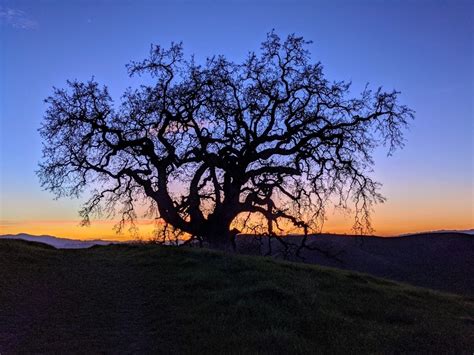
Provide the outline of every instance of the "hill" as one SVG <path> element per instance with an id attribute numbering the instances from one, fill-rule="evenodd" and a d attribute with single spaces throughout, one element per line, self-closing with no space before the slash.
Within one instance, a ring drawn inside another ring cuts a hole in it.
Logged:
<path id="1" fill-rule="evenodd" d="M 88 248 L 95 245 L 108 245 L 114 243 L 120 243 L 117 241 L 110 241 L 97 239 L 91 240 L 83 240 L 66 238 L 62 238 L 54 236 L 48 235 L 32 235 L 24 233 L 17 234 L 12 234 L 0 235 L 0 239 L 17 239 L 47 244 L 59 249 L 71 249 Z"/>
<path id="2" fill-rule="evenodd" d="M 419 286 L 426 287 L 448 292 L 474 296 L 474 236 L 462 233 L 440 232 L 419 234 L 401 237 L 363 237 L 336 235 L 320 235 L 310 237 L 307 244 L 327 252 L 323 253 L 316 250 L 312 251 L 308 250 L 302 253 L 304 262 L 362 272 Z M 278 255 L 281 250 L 281 245 L 275 241 L 272 246 L 273 255 Z M 268 251 L 265 247 L 268 242 L 263 242 L 264 252 Z M 241 246 L 245 251 L 245 243 L 241 242 Z M 298 239 L 300 237 L 289 237 Z"/>
<path id="3" fill-rule="evenodd" d="M 205 250 L 153 246 L 125 245 L 96 246 L 89 249 L 61 250 L 39 244 L 16 240 L 0 240 L 0 353 L 100 353 L 158 352 L 163 353 L 235 353 L 256 352 L 265 353 L 404 352 L 409 351 L 450 352 L 471 351 L 474 347 L 474 298 L 439 293 L 357 273 L 310 265 L 276 261 L 269 258 L 245 256 L 232 256 Z"/>
<path id="4" fill-rule="evenodd" d="M 442 233 L 440 234 L 449 233 L 460 233 L 465 234 L 474 235 L 474 228 L 470 229 L 462 230 L 448 230 L 444 229 L 438 230 L 429 231 L 413 233 L 409 233 L 401 235 L 402 236 L 416 235 L 423 234 L 435 234 Z"/>
<path id="5" fill-rule="evenodd" d="M 361 237 L 344 235 L 328 234 L 313 236 L 309 238 L 308 245 L 314 246 L 329 253 L 307 250 L 302 254 L 303 259 L 294 260 L 309 263 L 368 273 L 372 275 L 448 292 L 474 296 L 474 236 L 457 232 L 430 232 L 397 237 Z M 0 239 L 19 239 L 44 243 L 60 249 L 68 249 L 89 248 L 94 245 L 108 245 L 112 243 L 125 243 L 116 241 L 100 240 L 77 240 L 44 235 L 40 236 L 25 234 L 0 235 Z M 253 236 L 240 235 L 237 240 L 240 254 L 255 254 L 256 240 Z M 275 241 L 272 247 L 273 255 L 279 257 L 281 245 Z M 264 240 L 262 251 L 265 255 L 267 242 Z M 327 255 L 337 255 L 337 259 Z"/>

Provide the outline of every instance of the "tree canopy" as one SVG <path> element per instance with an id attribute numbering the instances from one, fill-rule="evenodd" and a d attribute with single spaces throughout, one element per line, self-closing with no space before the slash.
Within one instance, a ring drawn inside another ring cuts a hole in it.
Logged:
<path id="1" fill-rule="evenodd" d="M 212 246 L 227 248 L 233 240 L 232 224 L 239 215 L 260 215 L 265 221 L 264 232 L 275 236 L 276 229 L 287 223 L 308 234 L 322 224 L 328 203 L 334 202 L 343 207 L 353 206 L 355 226 L 361 232 L 370 230 L 370 214 L 373 204 L 383 201 L 379 184 L 370 176 L 373 165 L 373 150 L 380 145 L 387 145 L 389 153 L 403 145 L 403 131 L 414 111 L 398 102 L 399 92 L 366 88 L 356 98 L 350 95 L 350 82 L 329 82 L 324 76 L 321 63 L 311 61 L 307 40 L 291 34 L 284 41 L 271 31 L 258 52 L 250 52 L 243 62 L 236 63 L 221 56 L 212 56 L 200 65 L 192 58 L 185 60 L 181 43 L 168 47 L 152 46 L 148 58 L 127 65 L 129 75 L 148 75 L 150 80 L 138 88 L 127 90 L 118 105 L 113 102 L 106 87 L 92 80 L 87 82 L 69 81 L 66 89 L 57 89 L 45 100 L 48 106 L 40 132 L 44 142 L 43 157 L 38 174 L 43 186 L 58 196 L 78 196 L 85 191 L 91 195 L 80 212 L 86 224 L 93 215 L 120 215 L 119 225 L 137 219 L 137 207 L 147 206 L 147 214 L 162 220 L 167 228 L 203 240 Z"/>

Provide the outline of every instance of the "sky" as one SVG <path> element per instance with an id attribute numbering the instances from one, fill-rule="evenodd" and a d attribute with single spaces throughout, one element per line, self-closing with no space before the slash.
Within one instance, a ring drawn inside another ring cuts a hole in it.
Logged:
<path id="1" fill-rule="evenodd" d="M 372 218 L 376 235 L 390 235 L 429 230 L 474 228 L 474 35 L 474 2 L 457 0 L 435 1 L 367 0 L 325 1 L 271 0 L 189 1 L 98 0 L 90 1 L 44 1 L 0 0 L 0 234 L 15 233 L 48 234 L 86 239 L 98 237 L 112 239 L 128 238 L 127 234 L 115 235 L 112 221 L 93 221 L 91 227 L 80 227 L 78 211 L 83 200 L 55 199 L 52 194 L 42 190 L 35 172 L 41 157 L 41 142 L 38 132 L 46 107 L 43 100 L 52 93 L 52 86 L 63 87 L 67 79 L 89 80 L 93 75 L 97 81 L 108 86 L 113 97 L 118 100 L 123 90 L 131 84 L 125 69 L 125 63 L 145 58 L 152 43 L 166 46 L 173 42 L 183 42 L 186 55 L 195 54 L 198 61 L 218 53 L 238 62 L 251 50 L 258 50 L 267 33 L 273 29 L 282 37 L 294 33 L 314 42 L 309 47 L 314 61 L 322 61 L 328 80 L 351 80 L 355 94 L 368 82 L 374 88 L 382 86 L 387 90 L 397 89 L 402 92 L 400 101 L 416 111 L 416 117 L 406 134 L 406 146 L 388 158 L 384 149 L 376 152 L 374 178 L 383 183 L 382 192 L 388 201 L 376 207 Z M 352 216 L 331 211 L 324 227 L 327 232 L 350 233 Z M 151 220 L 141 222 L 140 231 L 146 238 L 153 230 Z"/>

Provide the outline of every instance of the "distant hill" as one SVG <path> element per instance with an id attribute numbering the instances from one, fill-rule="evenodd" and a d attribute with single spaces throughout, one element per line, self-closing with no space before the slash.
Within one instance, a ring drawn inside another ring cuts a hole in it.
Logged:
<path id="1" fill-rule="evenodd" d="M 305 250 L 302 254 L 302 259 L 292 259 L 297 261 L 357 271 L 433 289 L 474 296 L 474 235 L 442 232 L 388 238 L 380 237 L 362 237 L 342 235 L 317 235 L 309 237 L 307 244 L 322 251 L 314 250 Z M 248 245 L 253 243 L 255 249 L 255 242 L 248 236 L 242 236 L 239 245 L 242 253 L 254 253 Z M 272 255 L 279 257 L 282 253 L 282 246 L 275 240 L 272 244 Z M 263 253 L 268 252 L 267 241 L 262 242 Z M 295 239 L 295 244 L 299 243 L 300 236 L 288 237 Z"/>
<path id="2" fill-rule="evenodd" d="M 121 243 L 118 241 L 106 241 L 98 239 L 92 240 L 79 240 L 75 239 L 63 238 L 47 235 L 39 235 L 39 236 L 22 233 L 14 235 L 10 234 L 4 235 L 0 235 L 0 239 L 18 239 L 35 242 L 44 243 L 52 246 L 59 249 L 73 249 L 88 248 L 94 245 L 107 245 L 115 243 Z"/>
<path id="3" fill-rule="evenodd" d="M 445 294 L 397 283 L 363 274 L 306 264 L 281 262 L 270 258 L 228 255 L 203 249 L 164 247 L 153 245 L 114 245 L 72 250 L 59 250 L 33 243 L 2 238 L 0 242 L 0 347 L 2 354 L 19 353 L 130 353 L 164 353 L 177 354 L 194 353 L 221 354 L 244 353 L 293 353 L 298 354 L 333 353 L 470 353 L 474 347 L 474 298 Z"/>
<path id="4" fill-rule="evenodd" d="M 474 229 L 469 229 L 467 230 L 439 230 L 422 232 L 414 233 L 409 233 L 401 235 L 399 236 L 405 236 L 423 234 L 431 234 L 450 233 L 461 233 L 465 234 L 474 235 Z"/>

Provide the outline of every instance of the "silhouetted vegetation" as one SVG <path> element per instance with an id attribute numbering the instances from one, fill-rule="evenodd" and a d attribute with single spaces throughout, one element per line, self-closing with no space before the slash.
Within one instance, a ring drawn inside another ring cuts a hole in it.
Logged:
<path id="1" fill-rule="evenodd" d="M 58 196 L 76 196 L 86 190 L 92 194 L 80 212 L 86 224 L 94 213 L 109 216 L 117 212 L 122 216 L 118 227 L 137 218 L 137 207 L 147 203 L 149 216 L 158 217 L 164 222 L 163 239 L 185 233 L 214 247 L 229 249 L 238 230 L 232 230 L 232 222 L 243 217 L 241 226 L 250 227 L 248 216 L 259 215 L 263 221 L 255 231 L 271 236 L 286 223 L 305 234 L 319 229 L 323 220 L 327 203 L 334 200 L 343 208 L 352 207 L 355 212 L 354 229 L 361 233 L 370 231 L 370 213 L 372 205 L 383 200 L 378 183 L 370 177 L 373 148 L 386 143 L 390 153 L 404 142 L 402 131 L 414 112 L 398 102 L 398 92 L 373 91 L 366 87 L 358 98 L 349 96 L 350 83 L 331 82 L 324 78 L 322 64 L 311 62 L 304 38 L 290 35 L 283 42 L 273 31 L 262 44 L 260 53 L 251 52 L 242 63 L 235 63 L 222 56 L 210 57 L 203 65 L 183 58 L 182 44 L 172 44 L 169 49 L 153 46 L 147 59 L 127 65 L 130 75 L 150 75 L 140 88 L 126 91 L 120 105 L 114 105 L 106 88 L 93 81 L 85 82 L 69 81 L 67 89 L 55 89 L 53 95 L 45 101 L 50 105 L 40 131 L 44 141 L 44 156 L 39 172 L 43 186 Z M 180 191 L 175 191 L 178 185 L 184 186 Z"/>

